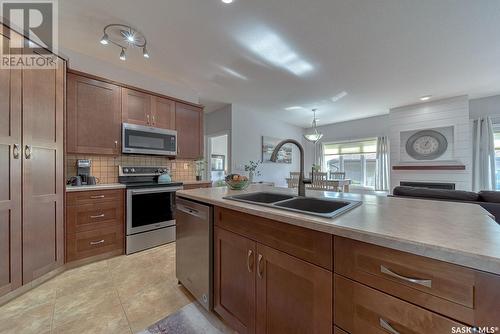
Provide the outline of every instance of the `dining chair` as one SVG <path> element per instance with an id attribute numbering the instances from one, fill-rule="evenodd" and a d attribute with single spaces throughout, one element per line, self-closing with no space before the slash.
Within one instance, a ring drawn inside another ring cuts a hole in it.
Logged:
<path id="1" fill-rule="evenodd" d="M 300 172 L 290 172 L 290 178 L 287 179 L 287 182 L 288 188 L 297 188 L 299 180 Z"/>
<path id="2" fill-rule="evenodd" d="M 328 174 L 325 172 L 310 172 L 311 185 L 310 189 L 317 190 L 326 190 L 328 189 L 328 185 L 327 178 Z"/>
<path id="3" fill-rule="evenodd" d="M 333 180 L 344 180 L 346 175 L 346 173 L 344 172 L 330 172 L 330 179 Z"/>

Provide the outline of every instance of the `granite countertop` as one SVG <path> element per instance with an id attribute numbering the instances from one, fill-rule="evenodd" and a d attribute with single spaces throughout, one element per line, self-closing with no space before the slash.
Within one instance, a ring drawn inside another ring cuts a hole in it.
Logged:
<path id="1" fill-rule="evenodd" d="M 497 274 L 500 274 L 500 227 L 486 210 L 477 204 L 398 198 L 381 196 L 315 191 L 307 191 L 307 196 L 351 199 L 364 201 L 362 205 L 336 218 L 325 218 L 223 199 L 224 196 L 246 192 L 268 191 L 297 194 L 291 189 L 252 185 L 244 191 L 232 191 L 225 187 L 184 190 L 176 192 L 179 196 L 234 210 L 332 234 L 378 245 L 452 263 Z"/>
<path id="2" fill-rule="evenodd" d="M 67 185 L 66 188 L 66 192 L 88 191 L 95 190 L 97 190 L 120 189 L 125 188 L 125 184 L 115 183 L 111 183 L 107 184 L 101 184 L 91 185 L 75 186 Z"/>

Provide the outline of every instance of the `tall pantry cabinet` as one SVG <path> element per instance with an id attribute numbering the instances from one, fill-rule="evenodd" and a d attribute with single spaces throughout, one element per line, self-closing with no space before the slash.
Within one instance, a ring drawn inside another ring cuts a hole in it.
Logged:
<path id="1" fill-rule="evenodd" d="M 53 270 L 63 264 L 64 250 L 63 223 L 64 215 L 64 159 L 63 155 L 65 74 L 67 63 L 63 60 L 57 57 L 57 69 L 0 69 L 0 295 L 5 294 Z M 0 36 L 2 45 L 12 38 L 23 38 L 0 24 Z"/>

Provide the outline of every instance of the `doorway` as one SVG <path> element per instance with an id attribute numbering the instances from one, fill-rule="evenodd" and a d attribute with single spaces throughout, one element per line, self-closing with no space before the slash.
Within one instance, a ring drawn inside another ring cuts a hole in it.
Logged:
<path id="1" fill-rule="evenodd" d="M 231 164 L 229 151 L 230 153 L 229 144 L 229 134 L 226 132 L 213 135 L 207 136 L 207 140 L 208 148 L 207 152 L 208 170 L 208 178 L 216 185 L 224 183 L 224 179 L 227 174 L 230 173 L 230 168 Z"/>

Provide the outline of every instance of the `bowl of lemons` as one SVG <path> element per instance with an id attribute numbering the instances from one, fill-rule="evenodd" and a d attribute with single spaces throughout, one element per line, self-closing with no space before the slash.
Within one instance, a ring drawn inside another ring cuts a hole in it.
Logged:
<path id="1" fill-rule="evenodd" d="M 243 190 L 247 188 L 250 183 L 248 177 L 237 174 L 231 174 L 226 176 L 225 181 L 229 188 L 233 190 Z"/>

